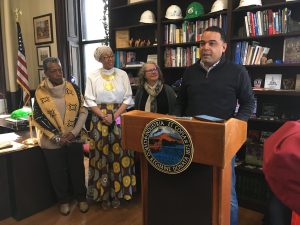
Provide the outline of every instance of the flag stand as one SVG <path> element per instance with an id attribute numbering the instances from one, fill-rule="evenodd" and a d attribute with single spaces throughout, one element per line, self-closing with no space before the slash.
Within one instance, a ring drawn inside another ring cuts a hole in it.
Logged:
<path id="1" fill-rule="evenodd" d="M 28 145 L 36 145 L 38 143 L 37 138 L 35 138 L 33 137 L 32 124 L 32 117 L 30 116 L 28 116 L 29 126 L 30 136 L 31 137 L 23 141 L 23 144 Z"/>

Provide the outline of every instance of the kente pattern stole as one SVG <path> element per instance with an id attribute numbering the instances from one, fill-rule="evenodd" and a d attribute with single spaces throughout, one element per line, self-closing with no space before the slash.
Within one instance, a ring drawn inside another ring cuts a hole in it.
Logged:
<path id="1" fill-rule="evenodd" d="M 44 80 L 37 89 L 35 93 L 35 100 L 33 118 L 33 124 L 39 128 L 46 135 L 50 138 L 61 133 L 64 133 L 68 127 L 74 127 L 77 121 L 79 113 L 83 108 L 83 98 L 78 87 L 70 82 L 65 81 L 65 92 L 64 99 L 66 104 L 66 108 L 64 121 L 58 111 L 55 103 L 45 86 L 45 82 Z"/>

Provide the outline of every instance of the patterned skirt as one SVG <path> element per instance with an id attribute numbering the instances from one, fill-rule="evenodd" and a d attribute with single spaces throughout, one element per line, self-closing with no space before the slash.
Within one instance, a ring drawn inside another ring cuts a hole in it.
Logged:
<path id="1" fill-rule="evenodd" d="M 134 164 L 134 151 L 123 150 L 121 146 L 121 130 L 120 125 L 108 126 L 103 123 L 99 117 L 94 114 L 93 113 L 91 121 L 91 143 L 89 157 L 89 169 L 88 192 L 88 198 L 92 199 L 97 202 L 104 201 L 109 201 L 115 199 L 121 199 L 130 200 L 136 189 L 136 180 Z M 102 104 L 98 106 L 103 114 L 110 114 L 116 111 L 119 105 L 120 104 Z"/>

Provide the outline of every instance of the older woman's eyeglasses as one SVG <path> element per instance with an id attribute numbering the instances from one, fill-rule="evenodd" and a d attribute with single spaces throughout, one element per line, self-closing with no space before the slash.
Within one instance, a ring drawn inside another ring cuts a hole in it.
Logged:
<path id="1" fill-rule="evenodd" d="M 103 56 L 104 61 L 105 60 L 112 59 L 114 58 L 114 55 L 110 55 L 108 56 Z"/>
<path id="2" fill-rule="evenodd" d="M 154 73 L 158 71 L 157 67 L 147 70 L 144 71 L 147 73 Z"/>

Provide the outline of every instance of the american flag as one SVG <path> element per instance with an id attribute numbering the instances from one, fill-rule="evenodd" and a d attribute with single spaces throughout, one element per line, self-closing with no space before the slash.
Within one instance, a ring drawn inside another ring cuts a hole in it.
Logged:
<path id="1" fill-rule="evenodd" d="M 17 64 L 17 82 L 21 87 L 23 90 L 23 104 L 26 105 L 29 103 L 30 97 L 30 91 L 28 78 L 27 67 L 26 61 L 25 52 L 21 30 L 19 22 L 17 22 L 18 43 L 18 47 Z"/>

